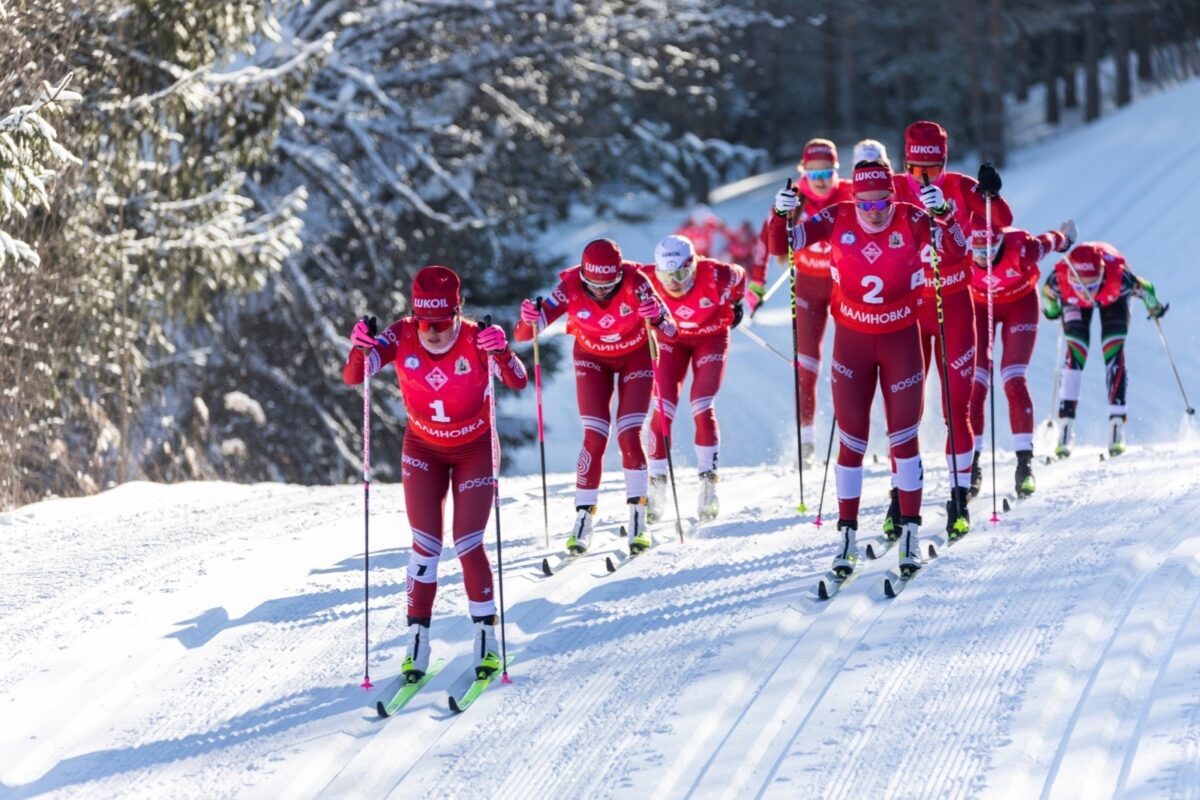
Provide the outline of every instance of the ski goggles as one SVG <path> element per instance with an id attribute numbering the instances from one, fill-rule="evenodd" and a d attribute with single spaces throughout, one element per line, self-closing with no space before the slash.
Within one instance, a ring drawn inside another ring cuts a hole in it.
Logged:
<path id="1" fill-rule="evenodd" d="M 580 277 L 585 286 L 595 292 L 606 292 L 615 288 L 621 281 L 623 276 L 619 273 L 617 277 L 610 281 L 602 283 L 595 282 L 590 280 L 580 272 Z"/>
<path id="2" fill-rule="evenodd" d="M 818 169 L 816 170 L 806 170 L 806 175 L 810 180 L 827 181 L 832 179 L 836 171 L 832 169 Z"/>
<path id="3" fill-rule="evenodd" d="M 863 211 L 885 211 L 893 202 L 893 198 L 889 197 L 884 199 L 874 200 L 862 200 L 856 201 L 856 206 Z"/>
<path id="4" fill-rule="evenodd" d="M 990 252 L 986 245 L 972 247 L 973 257 L 977 260 L 986 261 L 994 260 L 995 256 L 999 250 L 999 242 L 993 242 Z"/>
<path id="5" fill-rule="evenodd" d="M 666 270 L 656 269 L 656 273 L 661 281 L 665 283 L 669 281 L 677 284 L 686 282 L 690 278 L 694 271 L 694 258 L 688 258 L 681 266 L 673 270 Z"/>
<path id="6" fill-rule="evenodd" d="M 943 165 L 924 165 L 906 164 L 906 171 L 911 175 L 916 178 L 928 177 L 929 180 L 935 180 L 940 177 L 945 169 Z"/>
<path id="7" fill-rule="evenodd" d="M 417 319 L 417 326 L 419 331 L 426 332 L 444 333 L 452 328 L 456 319 L 452 317 L 447 319 L 435 320 Z"/>

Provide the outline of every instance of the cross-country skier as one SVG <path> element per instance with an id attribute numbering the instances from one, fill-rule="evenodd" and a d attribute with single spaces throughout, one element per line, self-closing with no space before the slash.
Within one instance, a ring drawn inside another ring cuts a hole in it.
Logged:
<path id="1" fill-rule="evenodd" d="M 1027 497 L 1035 491 L 1036 485 L 1032 469 L 1034 410 L 1026 379 L 1026 374 L 1037 338 L 1039 261 L 1051 252 L 1063 252 L 1071 245 L 1075 229 L 1073 222 L 1067 222 L 1058 230 L 1053 230 L 1036 237 L 1024 230 L 1010 227 L 993 231 L 989 255 L 986 228 L 975 228 L 972 241 L 974 269 L 971 278 L 970 290 L 975 307 L 976 336 L 980 353 L 976 363 L 974 390 L 971 396 L 971 421 L 975 436 L 971 483 L 971 496 L 979 494 L 982 478 L 981 460 L 984 420 L 993 356 L 987 352 L 989 283 L 990 276 L 993 326 L 1003 331 L 992 336 L 1004 348 L 1000 364 L 1000 377 L 1008 402 L 1010 427 L 1017 459 L 1015 486 L 1018 496 Z"/>
<path id="2" fill-rule="evenodd" d="M 815 460 L 815 434 L 816 388 L 823 341 L 829 314 L 833 283 L 830 277 L 830 243 L 821 241 L 793 251 L 796 287 L 796 336 L 800 391 L 801 456 L 807 466 Z M 798 169 L 801 176 L 797 184 L 800 199 L 795 218 L 797 223 L 816 216 L 823 209 L 852 199 L 851 183 L 838 177 L 838 157 L 835 145 L 830 140 L 818 138 L 805 143 Z M 753 270 L 749 278 L 750 283 L 745 297 L 748 308 L 753 312 L 763 297 L 766 268 L 765 260 L 761 267 Z"/>
<path id="3" fill-rule="evenodd" d="M 1124 344 L 1130 320 L 1129 295 L 1139 297 L 1145 305 L 1149 318 L 1156 319 L 1167 313 L 1168 305 L 1161 304 L 1150 281 L 1133 274 L 1124 257 L 1113 245 L 1103 242 L 1081 242 L 1070 251 L 1068 258 L 1060 260 L 1042 288 L 1043 313 L 1051 320 L 1061 317 L 1067 346 L 1061 375 L 1058 420 L 1060 431 L 1056 454 L 1060 458 L 1069 456 L 1073 441 L 1074 425 L 1084 366 L 1087 359 L 1093 310 L 1098 306 L 1106 377 L 1110 431 L 1108 447 L 1111 456 L 1125 452 L 1124 426 L 1127 416 L 1126 404 L 1127 376 L 1124 354 Z"/>
<path id="4" fill-rule="evenodd" d="M 351 332 L 352 347 L 342 372 L 345 384 L 356 385 L 388 364 L 393 364 L 409 421 L 402 444 L 402 471 L 406 510 L 413 538 L 407 573 L 407 590 L 409 638 L 402 671 L 410 682 L 421 678 L 428 668 L 430 653 L 429 632 L 442 547 L 446 495 L 454 497 L 452 535 L 475 628 L 475 652 L 481 656 L 476 668 L 490 674 L 501 667 L 495 632 L 496 609 L 493 594 L 493 573 L 482 541 L 493 504 L 492 432 L 489 420 L 488 370 L 492 368 L 507 386 L 521 390 L 528 381 L 523 363 L 508 347 L 504 330 L 496 325 L 485 326 L 461 314 L 460 277 L 446 266 L 426 266 L 412 279 L 411 315 L 395 321 L 376 337 L 366 319 L 358 321 Z"/>
<path id="5" fill-rule="evenodd" d="M 926 282 L 919 313 L 925 364 L 936 363 L 940 379 L 949 383 L 950 405 L 947 409 L 944 390 L 941 394 L 944 418 L 958 452 L 951 452 L 951 436 L 947 436 L 946 451 L 953 497 L 947 504 L 947 534 L 954 539 L 969 530 L 968 503 L 974 439 L 970 418 L 970 401 L 975 370 L 976 338 L 974 311 L 970 293 L 971 259 L 945 257 L 940 263 L 947 370 L 940 357 L 939 327 L 930 253 L 921 254 L 926 266 Z M 919 205 L 938 218 L 954 218 L 965 236 L 985 224 L 985 197 L 990 196 L 993 231 L 1012 224 L 1012 211 L 1000 196 L 1001 178 L 991 163 L 981 164 L 978 181 L 963 174 L 946 170 L 948 139 L 946 131 L 936 122 L 918 120 L 905 129 L 905 174 L 893 177 L 897 201 Z M 894 489 L 884 532 L 897 524 L 899 513 L 897 494 Z"/>
<path id="6" fill-rule="evenodd" d="M 707 206 L 702 204 L 694 208 L 686 221 L 676 230 L 674 234 L 689 238 L 693 243 L 697 253 L 703 257 L 714 257 L 717 251 L 717 241 L 719 236 L 725 240 L 726 245 L 733 240 L 735 235 L 715 213 Z"/>
<path id="7" fill-rule="evenodd" d="M 742 299 L 745 288 L 745 273 L 743 267 L 697 256 L 693 243 L 685 237 L 671 234 L 660 241 L 655 250 L 655 264 L 640 267 L 665 302 L 678 328 L 672 336 L 660 329 L 656 334 L 658 344 L 657 385 L 668 422 L 673 421 L 682 386 L 690 364 L 693 376 L 689 401 L 695 427 L 695 447 L 699 476 L 698 516 L 702 520 L 713 520 L 720 511 L 716 491 L 719 444 L 719 430 L 713 405 L 723 378 L 731 328 L 739 323 L 743 314 Z M 648 521 L 662 520 L 668 477 L 668 464 L 658 404 L 651 405 Z"/>
<path id="8" fill-rule="evenodd" d="M 856 143 L 853 150 L 854 158 L 854 163 L 867 160 L 878 160 L 888 164 L 889 168 L 892 166 L 887 154 L 886 147 L 879 141 L 872 139 L 864 139 Z"/>
<path id="9" fill-rule="evenodd" d="M 870 410 L 877 382 L 882 392 L 901 515 L 899 556 L 902 573 L 910 574 L 921 566 L 918 540 L 923 476 L 918 439 L 925 372 L 918 323 L 918 304 L 924 284 L 923 251 L 934 245 L 951 261 L 965 258 L 966 241 L 956 219 L 935 219 L 939 242 L 932 242 L 928 215 L 919 206 L 896 202 L 891 170 L 885 162 L 875 160 L 856 163 L 853 175 L 854 202 L 839 203 L 795 226 L 791 245 L 795 250 L 820 240 L 831 243 L 831 276 L 836 285 L 833 309 L 835 328 L 832 358 L 832 397 L 840 438 L 836 475 L 842 543 L 832 569 L 843 576 L 851 573 L 857 560 L 856 537 L 862 481 L 862 462 L 868 441 Z M 786 252 L 785 216 L 799 204 L 794 190 L 784 188 L 775 196 L 775 218 L 771 218 L 771 253 Z"/>
<path id="10" fill-rule="evenodd" d="M 616 429 L 624 467 L 629 519 L 630 552 L 637 553 L 651 546 L 652 540 L 646 517 L 648 479 L 646 457 L 640 432 L 649 408 L 653 382 L 647 323 L 668 335 L 675 335 L 675 323 L 665 304 L 635 263 L 623 260 L 619 246 L 609 239 L 597 239 L 585 246 L 580 264 L 560 272 L 560 282 L 539 310 L 532 300 L 523 300 L 514 336 L 519 341 L 527 341 L 564 314 L 568 316 L 567 333 L 576 337 L 573 353 L 578 405 L 584 429 L 584 438 L 577 465 L 576 516 L 566 547 L 573 555 L 585 553 L 591 542 L 605 451 L 611 428 L 610 404 L 615 384 L 618 395 Z"/>

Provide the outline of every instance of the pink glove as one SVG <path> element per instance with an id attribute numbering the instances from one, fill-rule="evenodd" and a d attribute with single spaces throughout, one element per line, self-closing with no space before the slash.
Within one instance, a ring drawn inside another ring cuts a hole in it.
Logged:
<path id="1" fill-rule="evenodd" d="M 536 326 L 540 321 L 540 314 L 535 303 L 532 300 L 526 299 L 522 301 L 520 309 L 520 319 L 527 324 Z"/>
<path id="2" fill-rule="evenodd" d="M 644 319 L 648 320 L 653 324 L 662 319 L 664 312 L 661 303 L 656 299 L 651 297 L 642 301 L 637 308 L 637 313 Z"/>
<path id="3" fill-rule="evenodd" d="M 352 344 L 356 347 L 370 350 L 375 348 L 379 343 L 375 336 L 371 335 L 371 330 L 366 318 L 357 321 L 350 336 Z M 372 317 L 371 322 L 375 322 Z"/>
<path id="4" fill-rule="evenodd" d="M 477 336 L 477 346 L 486 352 L 491 353 L 500 352 L 507 349 L 507 339 L 504 331 L 499 325 L 492 325 L 481 330 Z"/>
<path id="5" fill-rule="evenodd" d="M 753 316 L 758 306 L 761 304 L 763 296 L 763 287 L 759 284 L 751 284 L 744 293 L 743 302 L 749 314 Z"/>

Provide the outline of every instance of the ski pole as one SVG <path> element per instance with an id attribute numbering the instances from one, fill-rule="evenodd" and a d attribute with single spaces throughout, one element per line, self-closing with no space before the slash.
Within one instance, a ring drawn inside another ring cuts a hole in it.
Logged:
<path id="1" fill-rule="evenodd" d="M 535 394 L 539 445 L 544 518 L 544 545 L 548 550 L 549 546 L 548 503 L 546 471 L 544 428 L 542 388 L 538 332 L 535 325 L 533 340 Z M 535 301 L 537 310 L 541 314 L 542 297 L 538 296 Z"/>
<path id="2" fill-rule="evenodd" d="M 1184 400 L 1187 414 L 1190 415 L 1195 415 L 1195 408 L 1191 406 L 1186 395 L 1183 384 L 1168 346 L 1158 317 L 1154 321 L 1155 326 L 1175 376 L 1178 385 Z"/>
<path id="3" fill-rule="evenodd" d="M 780 288 L 786 281 L 788 277 L 788 273 L 786 270 L 780 274 L 772 285 L 765 293 L 758 307 L 761 308 Z"/>
<path id="4" fill-rule="evenodd" d="M 752 331 L 739 326 L 734 329 L 740 331 L 754 342 L 779 358 L 785 363 L 790 364 L 791 360 L 784 354 L 763 339 Z"/>
<path id="5" fill-rule="evenodd" d="M 660 429 L 662 433 L 668 466 L 668 470 L 676 517 L 676 527 L 680 542 L 683 543 L 684 538 L 673 467 L 669 428 L 669 421 L 666 416 L 664 402 L 658 375 L 659 352 L 656 340 L 648 319 L 645 324 L 649 342 L 650 353 L 652 361 L 652 375 L 654 391 L 657 396 L 660 418 Z"/>
<path id="6" fill-rule="evenodd" d="M 929 217 L 931 260 L 939 335 L 939 347 L 942 366 L 942 380 L 944 400 L 948 425 L 948 436 L 950 444 L 952 472 L 950 484 L 951 488 L 951 500 L 955 507 L 957 520 L 961 522 L 963 510 L 958 493 L 953 490 L 957 485 L 958 470 L 957 465 L 958 452 L 955 443 L 949 374 L 950 370 L 946 349 L 943 300 L 941 290 L 940 265 L 940 255 L 935 245 L 937 238 L 937 226 L 934 216 L 930 212 Z M 923 176 L 925 185 L 929 186 L 929 178 L 927 172 Z"/>
<path id="7" fill-rule="evenodd" d="M 833 442 L 836 432 L 836 418 L 831 420 L 831 426 L 825 462 L 823 479 L 822 484 L 818 508 L 818 512 L 813 524 L 819 528 L 822 524 L 822 514 L 823 506 Z"/>
<path id="8" fill-rule="evenodd" d="M 1063 341 L 1064 337 L 1063 326 L 1060 322 L 1056 345 L 1055 354 L 1055 368 L 1052 389 L 1052 398 L 1050 406 L 1050 412 L 1046 422 L 1046 427 L 1050 428 L 1054 428 L 1055 413 L 1058 403 L 1059 384 L 1061 379 L 1061 375 L 1062 363 L 1064 358 L 1063 349 Z"/>
<path id="9" fill-rule="evenodd" d="M 506 648 L 504 588 L 499 482 L 500 464 L 500 455 L 499 436 L 496 421 L 496 409 L 494 375 L 496 370 L 494 356 L 488 354 L 488 386 L 487 390 L 489 411 L 493 492 L 493 506 L 495 517 L 500 627 L 502 674 L 501 682 L 505 684 L 511 683 L 507 668 L 508 662 Z M 484 328 L 491 326 L 491 316 L 487 315 L 484 319 Z"/>
<path id="10" fill-rule="evenodd" d="M 364 537 L 364 679 L 360 685 L 365 691 L 374 687 L 369 676 L 369 529 L 369 508 L 371 429 L 371 392 L 368 353 L 363 352 L 363 452 L 362 461 L 363 465 Z M 369 333 L 373 338 L 376 334 L 376 321 L 374 317 L 368 318 L 364 316 L 361 321 L 367 322 Z"/>
<path id="11" fill-rule="evenodd" d="M 986 224 L 985 225 L 988 284 L 987 302 L 988 326 L 988 340 L 987 355 L 989 402 L 989 424 L 990 428 L 993 513 L 990 520 L 994 526 L 999 522 L 997 510 L 996 475 L 996 419 L 995 414 L 996 394 L 994 386 L 994 344 L 995 346 L 993 264 L 992 243 L 993 233 L 991 217 L 991 194 L 984 194 Z"/>
<path id="12" fill-rule="evenodd" d="M 799 502 L 797 509 L 800 514 L 806 513 L 807 509 L 804 499 L 803 461 L 801 405 L 800 368 L 798 346 L 797 316 L 796 274 L 793 245 L 794 219 L 790 213 L 786 219 L 787 243 L 787 273 L 790 278 L 790 297 L 793 352 L 792 365 L 793 377 L 797 451 L 799 482 Z M 792 180 L 788 178 L 787 188 L 792 189 Z"/>

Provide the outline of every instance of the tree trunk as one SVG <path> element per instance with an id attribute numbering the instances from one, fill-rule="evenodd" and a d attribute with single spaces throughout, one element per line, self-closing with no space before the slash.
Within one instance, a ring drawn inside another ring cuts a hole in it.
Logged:
<path id="1" fill-rule="evenodd" d="M 1089 123 L 1099 118 L 1101 113 L 1100 77 L 1099 72 L 1100 28 L 1099 12 L 1093 9 L 1086 14 L 1084 20 L 1084 37 L 1085 97 L 1084 120 Z"/>
<path id="2" fill-rule="evenodd" d="M 1132 100 L 1131 77 L 1129 62 L 1130 40 L 1130 31 L 1129 27 L 1130 19 L 1129 9 L 1123 1 L 1116 5 L 1111 16 L 1114 36 L 1114 54 L 1116 77 L 1116 103 L 1119 108 L 1129 104 Z"/>
<path id="3" fill-rule="evenodd" d="M 976 15 L 975 0 L 963 0 L 961 20 L 963 40 L 968 57 L 966 66 L 969 91 L 968 99 L 970 112 L 969 117 L 970 142 L 973 149 L 981 154 L 987 149 L 986 120 L 985 102 L 982 83 L 981 50 L 978 44 L 978 36 L 976 30 Z"/>
<path id="4" fill-rule="evenodd" d="M 1079 104 L 1076 77 L 1076 68 L 1078 56 L 1078 49 L 1074 30 L 1067 30 L 1060 34 L 1062 46 L 1061 51 L 1061 63 L 1063 68 L 1064 86 L 1063 104 L 1065 108 L 1077 108 Z"/>
<path id="5" fill-rule="evenodd" d="M 1151 51 L 1151 38 L 1149 26 L 1149 16 L 1151 12 L 1145 8 L 1143 4 L 1134 11 L 1134 44 L 1137 60 L 1137 77 L 1139 81 L 1154 81 L 1154 76 Z"/>
<path id="6" fill-rule="evenodd" d="M 858 129 L 855 105 L 855 95 L 857 86 L 854 55 L 855 47 L 843 45 L 840 49 L 840 65 L 839 69 L 840 87 L 838 94 L 841 130 L 850 131 Z M 848 43 L 854 41 L 857 26 L 855 12 L 851 9 L 841 19 L 839 28 L 842 32 L 839 41 Z"/>
<path id="7" fill-rule="evenodd" d="M 823 23 L 820 29 L 822 58 L 823 91 L 823 120 L 825 131 L 836 131 L 838 108 L 838 46 L 836 15 L 830 14 Z"/>
<path id="8" fill-rule="evenodd" d="M 1006 115 L 1005 98 L 1006 83 L 1005 79 L 1006 41 L 1004 18 L 1004 0 L 991 0 L 989 19 L 989 53 L 990 57 L 989 104 L 989 151 L 983 154 L 986 160 L 991 160 L 997 167 L 1003 167 L 1006 159 L 1005 138 L 1005 121 Z"/>
<path id="9" fill-rule="evenodd" d="M 1060 121 L 1059 77 L 1061 72 L 1060 58 L 1061 46 L 1059 33 L 1053 32 L 1042 37 L 1043 52 L 1043 63 L 1045 90 L 1045 117 L 1048 124 L 1057 125 Z"/>

